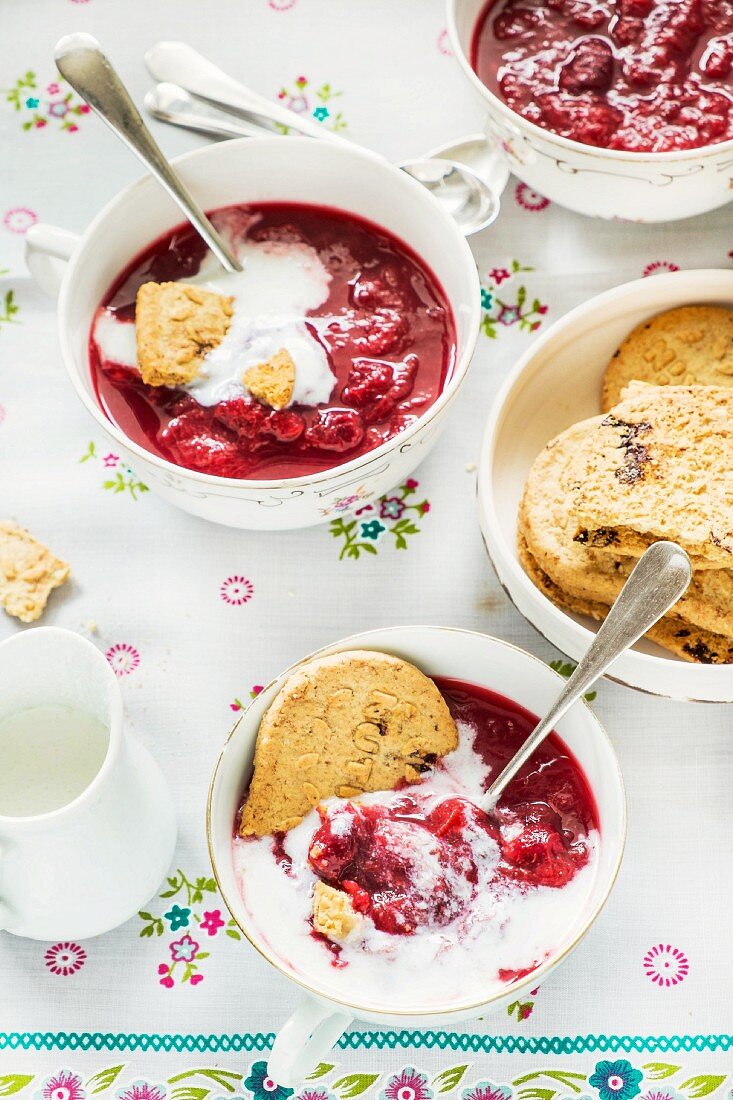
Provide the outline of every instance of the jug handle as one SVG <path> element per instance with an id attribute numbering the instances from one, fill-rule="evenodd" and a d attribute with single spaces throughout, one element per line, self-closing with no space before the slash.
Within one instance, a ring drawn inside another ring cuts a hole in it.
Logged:
<path id="1" fill-rule="evenodd" d="M 280 1030 L 276 1037 L 268 1062 L 268 1073 L 277 1084 L 291 1088 L 297 1087 L 317 1065 L 351 1023 L 351 1015 L 307 997 Z"/>

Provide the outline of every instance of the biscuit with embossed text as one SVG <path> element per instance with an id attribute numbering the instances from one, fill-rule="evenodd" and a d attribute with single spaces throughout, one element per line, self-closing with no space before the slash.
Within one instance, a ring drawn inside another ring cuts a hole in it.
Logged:
<path id="1" fill-rule="evenodd" d="M 317 803 L 330 797 L 354 798 L 368 791 L 390 790 L 403 781 L 416 782 L 437 758 L 457 748 L 458 733 L 447 706 L 436 685 L 415 666 L 389 654 L 367 651 L 345 651 L 303 663 L 286 681 L 261 721 L 256 744 L 253 776 L 239 824 L 239 834 L 260 836 L 287 831 L 297 825 Z"/>

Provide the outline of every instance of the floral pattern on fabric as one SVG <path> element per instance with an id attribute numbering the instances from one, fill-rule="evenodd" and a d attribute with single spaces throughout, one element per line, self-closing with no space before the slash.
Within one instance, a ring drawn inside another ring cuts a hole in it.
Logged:
<path id="1" fill-rule="evenodd" d="M 249 704 L 247 703 L 243 703 L 240 698 L 236 697 L 229 705 L 231 710 L 236 712 L 240 712 L 246 709 Z M 253 685 L 249 692 L 249 701 L 255 698 L 263 689 L 263 685 Z"/>
<path id="2" fill-rule="evenodd" d="M 420 482 L 410 477 L 396 489 L 383 496 L 376 502 L 367 504 L 353 511 L 350 517 L 333 519 L 329 525 L 330 535 L 341 542 L 339 561 L 348 558 L 357 559 L 364 553 L 375 555 L 378 551 L 378 546 L 386 540 L 401 550 L 406 549 L 410 538 L 420 533 L 421 529 L 415 521 L 430 512 L 430 502 L 426 499 L 414 504 L 411 498 L 417 491 Z M 358 496 L 351 500 L 352 508 L 358 501 Z"/>
<path id="3" fill-rule="evenodd" d="M 234 920 L 227 917 L 222 905 L 216 906 L 219 896 L 215 879 L 203 875 L 191 880 L 180 867 L 175 874 L 167 877 L 167 888 L 159 894 L 159 899 L 166 902 L 162 913 L 157 914 L 151 910 L 141 910 L 138 915 L 143 924 L 138 936 L 151 939 L 170 936 L 167 947 L 170 960 L 161 961 L 157 967 L 158 983 L 169 990 L 177 984 L 187 983 L 194 987 L 204 981 L 204 974 L 200 972 L 200 964 L 210 956 L 210 952 L 202 949 L 203 937 L 210 941 L 218 937 L 221 932 L 231 939 L 240 940 L 241 935 Z"/>
<path id="4" fill-rule="evenodd" d="M 411 1066 L 405 1066 L 399 1073 L 392 1076 L 383 1090 L 379 1093 L 379 1100 L 433 1100 L 434 1092 L 428 1085 L 428 1080 L 427 1076 Z"/>
<path id="5" fill-rule="evenodd" d="M 284 1100 L 293 1095 L 294 1090 L 280 1085 L 268 1076 L 266 1061 L 257 1061 L 250 1066 L 249 1074 L 243 1082 L 245 1089 L 249 1090 L 254 1100 Z"/>
<path id="6" fill-rule="evenodd" d="M 536 297 L 531 297 L 524 282 L 514 286 L 517 276 L 533 272 L 534 268 L 522 264 L 514 258 L 508 267 L 494 266 L 489 272 L 481 287 L 481 303 L 482 313 L 481 328 L 485 335 L 494 340 L 499 335 L 501 327 L 508 328 L 516 326 L 522 332 L 533 333 L 540 327 L 549 308 Z M 505 283 L 512 283 L 499 292 L 499 288 Z"/>
<path id="7" fill-rule="evenodd" d="M 47 950 L 44 955 L 44 962 L 49 971 L 56 975 L 67 976 L 77 973 L 84 965 L 87 959 L 87 953 L 79 944 L 68 941 L 58 942 Z"/>
<path id="8" fill-rule="evenodd" d="M 531 212 L 538 212 L 543 210 L 550 206 L 550 200 L 544 196 L 532 189 L 525 183 L 521 182 L 516 185 L 514 193 L 515 200 L 520 207 L 525 210 Z"/>
<path id="9" fill-rule="evenodd" d="M 65 83 L 60 76 L 46 84 L 39 84 L 37 74 L 32 70 L 28 70 L 17 79 L 12 87 L 4 89 L 6 103 L 21 116 L 21 123 L 23 131 L 40 130 L 50 125 L 70 133 L 78 131 L 80 118 L 90 112 L 90 107 L 78 99 Z"/>
<path id="10" fill-rule="evenodd" d="M 296 113 L 322 124 L 328 129 L 336 132 L 345 130 L 348 124 L 342 112 L 334 106 L 334 101 L 339 99 L 344 93 L 334 89 L 328 81 L 317 86 L 307 76 L 301 75 L 296 77 L 292 85 L 284 85 L 278 90 L 277 97 L 282 105 Z M 289 127 L 278 124 L 277 129 L 285 135 L 291 131 Z"/>
<path id="11" fill-rule="evenodd" d="M 219 592 L 221 600 L 226 603 L 233 606 L 240 606 L 248 602 L 254 596 L 254 587 L 251 581 L 242 575 L 232 575 L 222 582 Z"/>
<path id="12" fill-rule="evenodd" d="M 38 222 L 38 215 L 31 209 L 24 207 L 15 207 L 6 211 L 3 217 L 3 226 L 9 232 L 20 235 L 24 235 L 29 229 Z"/>
<path id="13" fill-rule="evenodd" d="M 643 961 L 644 970 L 648 978 L 657 985 L 664 987 L 676 986 L 684 980 L 689 972 L 689 962 L 685 954 L 679 949 L 668 944 L 658 944 L 651 948 L 645 955 Z"/>
<path id="14" fill-rule="evenodd" d="M 4 325 L 18 323 L 18 316 L 20 309 L 16 301 L 14 288 L 9 288 L 4 291 L 0 288 L 0 332 Z M 0 277 L 7 274 L 7 268 L 0 271 Z"/>
<path id="15" fill-rule="evenodd" d="M 135 671 L 140 665 L 140 653 L 135 647 L 125 642 L 114 644 L 107 649 L 105 657 L 115 673 L 119 677 L 128 675 Z"/>
<path id="16" fill-rule="evenodd" d="M 133 470 L 115 453 L 109 452 L 102 456 L 98 454 L 95 442 L 90 441 L 85 452 L 79 460 L 80 464 L 90 462 L 99 462 L 104 470 L 114 470 L 114 477 L 105 478 L 102 483 L 102 489 L 116 495 L 128 493 L 132 500 L 137 500 L 141 494 L 147 493 L 149 489 L 143 482 L 139 480 Z"/>
<path id="17" fill-rule="evenodd" d="M 642 272 L 642 276 L 646 277 L 654 274 L 678 272 L 680 269 L 678 264 L 668 261 L 654 261 L 647 264 Z"/>
<path id="18" fill-rule="evenodd" d="M 597 1063 L 594 1073 L 588 1078 L 588 1082 L 593 1088 L 597 1089 L 601 1100 L 631 1100 L 641 1092 L 640 1084 L 643 1078 L 643 1072 L 634 1068 L 625 1058 L 614 1061 L 605 1060 Z"/>
<path id="19" fill-rule="evenodd" d="M 36 1100 L 85 1100 L 87 1094 L 82 1085 L 82 1077 L 70 1070 L 63 1069 L 45 1079 L 42 1084 L 41 1089 L 36 1095 Z"/>

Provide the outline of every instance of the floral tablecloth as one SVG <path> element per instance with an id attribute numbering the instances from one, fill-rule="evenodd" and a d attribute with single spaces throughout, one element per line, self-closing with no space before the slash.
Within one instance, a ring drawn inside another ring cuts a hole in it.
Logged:
<path id="1" fill-rule="evenodd" d="M 0 1095 L 27 1100 L 223 1100 L 286 1100 L 266 1076 L 267 1049 L 299 995 L 238 937 L 210 876 L 203 831 L 204 798 L 213 761 L 232 721 L 264 682 L 307 651 L 355 631 L 393 623 L 434 622 L 488 631 L 554 661 L 560 659 L 508 603 L 485 558 L 474 510 L 475 466 L 483 420 L 500 381 L 537 332 L 587 296 L 631 278 L 686 267 L 730 267 L 733 245 L 730 210 L 670 226 L 648 227 L 586 220 L 567 213 L 513 180 L 498 224 L 473 243 L 483 285 L 483 330 L 472 371 L 439 447 L 414 475 L 379 502 L 306 531 L 268 536 L 215 528 L 173 509 L 152 495 L 98 431 L 70 390 L 56 348 L 53 304 L 34 290 L 23 268 L 23 234 L 39 219 L 80 231 L 105 201 L 139 172 L 135 163 L 57 77 L 52 47 L 61 34 L 86 29 L 102 40 L 139 102 L 149 83 L 142 61 L 143 50 L 161 38 L 186 39 L 258 90 L 397 159 L 480 127 L 481 118 L 450 54 L 441 0 L 86 0 L 5 0 L 0 42 L 2 166 L 0 182 L 0 514 L 16 517 L 73 565 L 74 583 L 54 598 L 44 621 L 89 633 L 119 675 L 129 722 L 158 758 L 172 782 L 180 814 L 180 846 L 169 878 L 144 912 L 114 933 L 85 943 L 36 943 L 0 934 Z M 732 1096 L 731 830 L 733 826 L 731 708 L 672 704 L 603 683 L 595 703 L 617 746 L 629 788 L 630 830 L 625 864 L 610 903 L 580 948 L 552 979 L 503 1011 L 452 1032 L 371 1032 L 357 1022 L 315 1077 L 298 1089 L 299 1100 L 431 1100 L 444 1095 L 454 1100 L 691 1100 Z M 171 155 L 193 147 L 202 139 L 158 126 L 160 142 Z M 18 628 L 3 616 L 0 638 Z"/>

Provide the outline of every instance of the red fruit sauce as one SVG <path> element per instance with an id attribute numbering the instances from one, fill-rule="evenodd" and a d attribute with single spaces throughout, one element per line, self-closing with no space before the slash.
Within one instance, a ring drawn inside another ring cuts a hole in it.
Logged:
<path id="1" fill-rule="evenodd" d="M 368 221 L 328 208 L 293 203 L 268 203 L 225 208 L 212 214 L 212 221 L 248 241 L 304 242 L 313 247 L 332 278 L 328 299 L 307 317 L 333 318 L 332 325 L 307 326 L 310 334 L 323 345 L 336 380 L 329 402 L 315 407 L 295 405 L 276 412 L 258 402 L 241 397 L 204 408 L 182 389 L 146 386 L 134 370 L 102 359 L 90 335 L 90 367 L 99 402 L 110 419 L 132 440 L 149 451 L 180 466 L 223 477 L 263 479 L 300 476 L 327 470 L 367 453 L 395 436 L 416 420 L 438 399 L 454 367 L 455 331 L 451 309 L 437 279 L 404 243 Z M 134 320 L 136 292 L 143 282 L 172 281 L 198 273 L 206 248 L 192 229 L 183 224 L 144 250 L 112 285 L 101 304 L 123 320 Z"/>
<path id="2" fill-rule="evenodd" d="M 471 64 L 482 82 L 520 115 L 543 128 L 588 145 L 642 153 L 695 149 L 733 139 L 733 0 L 491 0 L 479 18 L 472 41 Z"/>
<path id="3" fill-rule="evenodd" d="M 475 885 L 478 876 L 471 838 L 485 831 L 499 846 L 501 853 L 493 881 L 561 888 L 589 861 L 587 834 L 598 827 L 598 809 L 581 767 L 557 735 L 552 732 L 506 790 L 490 816 L 463 798 L 447 798 L 426 814 L 420 808 L 419 798 L 408 792 L 389 806 L 348 803 L 338 814 L 338 823 L 325 811 L 310 848 L 310 865 L 321 879 L 350 893 L 355 910 L 370 916 L 378 930 L 394 934 L 413 934 L 421 925 L 442 926 L 457 918 L 466 901 L 452 893 L 446 880 L 460 875 Z M 537 718 L 517 704 L 486 689 L 455 679 L 435 678 L 455 720 L 466 722 L 476 730 L 473 747 L 496 776 L 537 723 Z M 408 844 L 410 830 L 426 831 L 439 842 L 439 872 L 428 885 L 420 868 L 416 868 L 414 854 L 421 846 Z M 419 869 L 421 881 L 417 890 L 414 882 Z M 350 818 L 349 828 L 344 828 L 345 814 Z"/>

